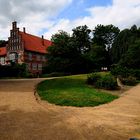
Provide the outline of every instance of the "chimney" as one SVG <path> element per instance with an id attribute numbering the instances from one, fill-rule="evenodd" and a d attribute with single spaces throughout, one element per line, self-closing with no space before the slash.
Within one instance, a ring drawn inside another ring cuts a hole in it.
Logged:
<path id="1" fill-rule="evenodd" d="M 42 44 L 44 47 L 44 36 L 42 34 Z"/>
<path id="2" fill-rule="evenodd" d="M 12 23 L 12 28 L 15 29 L 17 28 L 17 22 L 15 21 L 13 22 Z"/>
<path id="3" fill-rule="evenodd" d="M 24 26 L 23 28 L 23 32 L 26 33 L 26 30 Z"/>

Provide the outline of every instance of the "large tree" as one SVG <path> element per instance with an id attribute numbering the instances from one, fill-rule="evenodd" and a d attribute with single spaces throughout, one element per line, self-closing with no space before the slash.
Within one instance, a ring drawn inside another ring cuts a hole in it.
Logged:
<path id="1" fill-rule="evenodd" d="M 133 47 L 134 43 L 135 45 L 136 39 L 137 41 L 140 37 L 140 30 L 139 28 L 138 30 L 136 25 L 134 25 L 129 29 L 125 29 L 121 31 L 115 40 L 112 46 L 111 51 L 112 62 L 114 63 L 118 63 L 121 59 L 127 52 L 130 47 Z"/>
<path id="2" fill-rule="evenodd" d="M 47 65 L 47 69 L 51 71 L 49 72 L 59 72 L 74 73 L 78 73 L 80 69 L 80 65 L 82 61 L 79 59 L 81 59 L 80 54 L 78 50 L 74 44 L 73 40 L 67 32 L 61 31 L 60 32 L 53 35 L 51 40 L 53 41 L 52 46 L 49 47 L 47 51 L 47 60 L 48 58 Z"/>
<path id="3" fill-rule="evenodd" d="M 93 42 L 98 45 L 105 46 L 107 50 L 111 48 L 113 43 L 115 39 L 118 35 L 120 31 L 118 27 L 115 27 L 115 26 L 111 24 L 112 25 L 98 25 L 96 26 L 94 31 L 93 32 Z"/>
<path id="4" fill-rule="evenodd" d="M 131 69 L 140 69 L 140 39 L 138 40 L 137 40 L 133 43 L 131 47 L 129 47 L 127 52 L 124 54 L 119 63 L 120 65 Z"/>
<path id="5" fill-rule="evenodd" d="M 91 39 L 90 35 L 91 31 L 86 25 L 82 26 L 79 26 L 73 29 L 72 32 L 73 30 L 72 39 L 73 41 L 75 46 L 77 47 L 78 51 L 82 53 L 83 54 L 89 51 L 90 50 L 91 40 Z"/>

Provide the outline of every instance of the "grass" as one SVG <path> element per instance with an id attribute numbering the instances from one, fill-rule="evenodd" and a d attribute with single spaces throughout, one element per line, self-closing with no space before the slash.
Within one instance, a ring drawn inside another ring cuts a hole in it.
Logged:
<path id="1" fill-rule="evenodd" d="M 99 91 L 89 86 L 85 83 L 87 76 L 87 75 L 78 75 L 74 76 L 68 76 L 60 78 L 52 79 L 44 81 L 39 84 L 37 88 L 38 93 L 41 98 L 41 99 L 46 100 L 50 103 L 63 106 L 75 106 L 79 107 L 92 106 L 96 106 L 102 104 L 104 104 L 110 102 L 115 99 L 119 97 L 115 95 L 114 95 L 104 92 Z"/>

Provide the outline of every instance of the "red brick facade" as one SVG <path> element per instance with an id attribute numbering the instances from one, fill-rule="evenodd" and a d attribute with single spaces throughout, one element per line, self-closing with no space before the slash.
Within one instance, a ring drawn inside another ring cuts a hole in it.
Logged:
<path id="1" fill-rule="evenodd" d="M 23 32 L 18 29 L 20 28 L 17 28 L 17 24 L 18 23 L 14 22 L 12 24 L 12 30 L 10 30 L 10 36 L 8 39 L 8 44 L 6 48 L 6 56 L 7 62 L 11 62 L 10 61 L 21 64 L 23 63 L 27 64 L 27 69 L 32 73 L 41 73 L 42 71 L 42 67 L 45 65 L 46 61 L 46 56 L 45 56 L 47 48 L 51 45 L 51 41 L 44 39 L 43 35 L 41 38 L 30 34 L 26 33 L 25 28 L 23 28 Z M 0 55 L 1 57 L 1 53 Z"/>
<path id="2" fill-rule="evenodd" d="M 2 46 L 4 47 L 0 47 L 0 65 L 6 65 L 7 64 L 6 61 L 7 63 L 6 52 L 7 54 L 6 46 Z"/>

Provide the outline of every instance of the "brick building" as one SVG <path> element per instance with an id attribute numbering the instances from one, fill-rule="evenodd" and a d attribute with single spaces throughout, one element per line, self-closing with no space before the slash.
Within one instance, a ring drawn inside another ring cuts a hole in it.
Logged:
<path id="1" fill-rule="evenodd" d="M 10 31 L 10 36 L 8 39 L 8 44 L 5 48 L 6 53 L 6 57 L 5 59 L 7 63 L 13 62 L 21 64 L 24 63 L 28 66 L 27 67 L 28 71 L 35 74 L 36 73 L 41 73 L 42 71 L 42 67 L 45 65 L 46 61 L 46 52 L 47 48 L 51 45 L 52 42 L 48 40 L 44 39 L 43 35 L 42 37 L 35 36 L 27 33 L 26 32 L 25 28 L 23 28 L 23 31 L 20 31 L 18 27 L 17 29 L 17 23 L 15 20 L 12 24 L 12 28 Z M 1 58 L 2 57 L 2 53 L 0 53 Z M 4 58 L 5 56 L 5 52 L 3 56 Z M 2 50 L 4 51 L 4 46 Z"/>
<path id="2" fill-rule="evenodd" d="M 7 50 L 6 52 L 6 46 L 2 46 L 1 48 L 0 46 L 0 65 L 6 65 L 7 64 L 6 61 L 7 57 L 6 59 Z"/>

